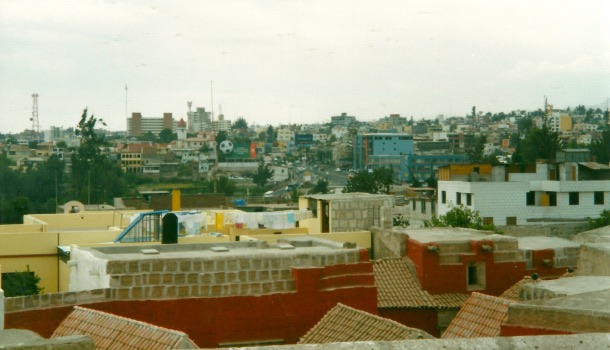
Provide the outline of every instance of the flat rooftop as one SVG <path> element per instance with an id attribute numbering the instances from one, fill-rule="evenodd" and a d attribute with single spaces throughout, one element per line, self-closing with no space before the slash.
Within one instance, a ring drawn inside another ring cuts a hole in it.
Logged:
<path id="1" fill-rule="evenodd" d="M 246 258 L 272 258 L 293 257 L 297 255 L 319 256 L 324 255 L 332 255 L 360 250 L 355 244 L 345 243 L 338 243 L 324 239 L 304 236 L 286 239 L 280 239 L 276 245 L 269 245 L 265 242 L 260 241 L 250 242 L 231 242 L 187 244 L 158 244 L 130 246 L 94 247 L 78 248 L 90 251 L 95 257 L 106 260 L 112 260 L 129 261 L 177 259 L 195 259 L 208 260 L 221 258 L 225 259 Z"/>
<path id="2" fill-rule="evenodd" d="M 606 290 L 610 291 L 610 276 L 574 276 L 567 278 L 561 278 L 553 280 L 540 280 L 534 283 L 529 283 L 522 286 L 522 295 L 526 295 L 526 299 L 537 299 L 541 300 L 551 297 L 579 295 L 580 294 Z M 610 298 L 605 300 L 606 302 L 610 301 Z M 610 309 L 610 302 L 608 306 Z"/>
<path id="3" fill-rule="evenodd" d="M 410 238 L 422 243 L 443 242 L 457 242 L 486 240 L 501 241 L 515 241 L 516 237 L 494 234 L 490 231 L 481 231 L 472 229 L 445 227 L 434 227 L 432 228 L 408 229 L 404 231 Z"/>
<path id="4" fill-rule="evenodd" d="M 540 250 L 545 249 L 568 248 L 576 248 L 580 247 L 580 244 L 563 238 L 557 237 L 535 236 L 529 237 L 518 237 L 517 239 L 519 243 L 519 249 L 526 250 Z"/>
<path id="5" fill-rule="evenodd" d="M 303 195 L 303 197 L 308 198 L 326 200 L 339 200 L 352 201 L 360 199 L 366 200 L 370 200 L 381 199 L 381 200 L 389 198 L 394 198 L 394 195 L 376 194 L 354 192 L 352 193 L 330 194 L 321 194 Z"/>

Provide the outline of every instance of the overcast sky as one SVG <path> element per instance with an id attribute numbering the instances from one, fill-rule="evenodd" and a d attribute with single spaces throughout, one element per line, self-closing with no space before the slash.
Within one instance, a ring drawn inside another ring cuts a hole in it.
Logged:
<path id="1" fill-rule="evenodd" d="M 439 114 L 464 116 L 474 106 L 485 112 L 508 112 L 515 109 L 541 109 L 545 95 L 554 106 L 598 105 L 610 97 L 610 0 L 414 1 L 298 0 L 138 1 L 56 1 L 0 0 L 0 133 L 20 132 L 31 127 L 32 94 L 37 92 L 41 131 L 52 126 L 75 127 L 84 108 L 106 121 L 110 130 L 126 130 L 126 114 L 141 112 L 144 117 L 161 117 L 164 112 L 172 112 L 177 120 L 187 115 L 187 101 L 193 101 L 193 107 L 212 108 L 210 84 L 213 80 L 213 111 L 217 115 L 221 106 L 226 119 L 244 118 L 251 124 L 275 124 L 328 122 L 331 116 L 344 112 L 366 122 L 394 113 L 417 119 L 434 117 Z"/>

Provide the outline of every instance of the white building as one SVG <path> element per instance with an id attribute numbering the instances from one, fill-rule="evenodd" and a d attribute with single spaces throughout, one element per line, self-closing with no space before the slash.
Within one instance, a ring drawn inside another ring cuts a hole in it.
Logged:
<path id="1" fill-rule="evenodd" d="M 277 136 L 276 140 L 279 141 L 287 142 L 295 140 L 294 139 L 294 132 L 288 127 L 283 127 L 277 130 Z"/>
<path id="2" fill-rule="evenodd" d="M 589 162 L 567 162 L 555 164 L 537 163 L 535 173 L 508 173 L 508 181 L 503 181 L 506 170 L 503 166 L 493 168 L 494 174 L 489 181 L 476 181 L 477 176 L 471 177 L 471 181 L 438 181 L 438 215 L 444 215 L 453 207 L 461 204 L 479 213 L 485 224 L 506 225 L 528 225 L 549 222 L 582 221 L 589 217 L 598 217 L 602 210 L 607 209 L 610 205 L 610 166 Z"/>

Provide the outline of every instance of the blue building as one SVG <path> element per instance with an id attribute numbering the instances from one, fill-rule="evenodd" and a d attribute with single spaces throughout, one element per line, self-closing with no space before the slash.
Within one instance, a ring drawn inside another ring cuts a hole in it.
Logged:
<path id="1" fill-rule="evenodd" d="M 468 157 L 462 154 L 458 155 L 454 154 L 411 154 L 406 157 L 403 157 L 400 166 L 399 181 L 404 182 L 413 182 L 414 178 L 420 180 L 424 180 L 432 176 L 438 179 L 438 168 L 444 166 L 452 164 L 464 164 L 469 163 Z"/>
<path id="2" fill-rule="evenodd" d="M 407 155 L 413 153 L 414 145 L 412 135 L 408 134 L 384 133 L 371 133 L 367 134 L 359 134 L 355 136 L 354 145 L 354 163 L 353 167 L 357 170 L 374 169 L 382 167 L 391 168 L 398 174 L 402 160 Z"/>

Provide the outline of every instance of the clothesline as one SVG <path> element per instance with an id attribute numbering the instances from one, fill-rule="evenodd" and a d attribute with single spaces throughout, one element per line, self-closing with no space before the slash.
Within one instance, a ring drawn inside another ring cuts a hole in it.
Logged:
<path id="1" fill-rule="evenodd" d="M 224 214 L 224 224 L 242 224 L 246 228 L 255 229 L 261 227 L 276 229 L 294 228 L 297 221 L 304 220 L 313 217 L 312 212 L 308 210 L 286 210 L 288 211 L 270 212 L 259 212 L 255 213 L 243 212 L 230 212 Z"/>

